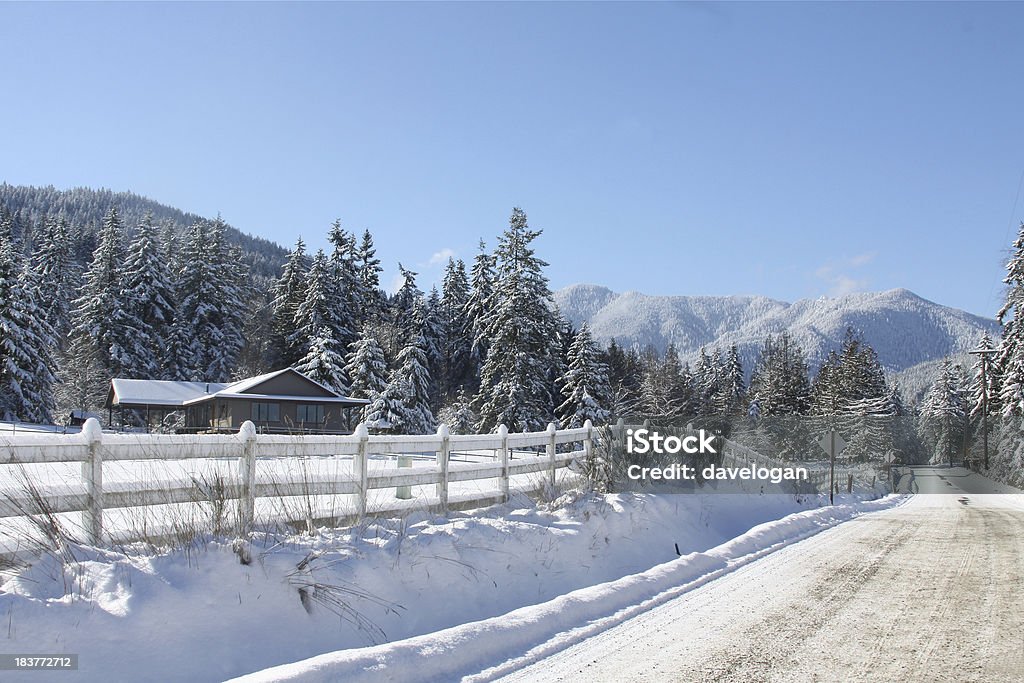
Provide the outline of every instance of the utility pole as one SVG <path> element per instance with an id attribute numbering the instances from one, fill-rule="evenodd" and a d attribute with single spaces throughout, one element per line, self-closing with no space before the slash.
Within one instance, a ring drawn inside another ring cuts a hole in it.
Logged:
<path id="1" fill-rule="evenodd" d="M 988 358 L 993 354 L 997 353 L 997 349 L 980 348 L 967 352 L 973 355 L 978 355 L 980 358 L 982 374 L 982 406 L 983 438 L 984 468 L 988 471 L 989 465 L 987 413 L 987 400 L 989 389 L 987 378 L 987 370 Z"/>

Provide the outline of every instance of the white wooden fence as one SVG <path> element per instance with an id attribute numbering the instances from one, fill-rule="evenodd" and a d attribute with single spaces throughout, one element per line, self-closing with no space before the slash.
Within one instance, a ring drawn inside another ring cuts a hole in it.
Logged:
<path id="1" fill-rule="evenodd" d="M 577 459 L 589 457 L 602 432 L 589 423 L 578 429 L 557 430 L 552 423 L 542 432 L 510 434 L 504 425 L 490 435 L 451 435 L 443 424 L 434 435 L 370 435 L 362 424 L 349 436 L 307 435 L 299 436 L 258 434 L 252 422 L 246 422 L 238 433 L 215 435 L 104 434 L 97 420 L 89 419 L 80 434 L 27 434 L 0 438 L 0 466 L 78 463 L 82 467 L 80 480 L 62 483 L 59 492 L 42 485 L 35 490 L 0 489 L 0 519 L 43 513 L 81 513 L 85 537 L 97 545 L 110 535 L 104 525 L 104 511 L 152 506 L 197 503 L 197 482 L 148 480 L 138 476 L 132 482 L 104 481 L 104 466 L 131 465 L 139 461 L 193 461 L 203 459 L 238 459 L 233 472 L 224 480 L 218 494 L 222 500 L 238 501 L 238 525 L 243 532 L 253 527 L 257 499 L 280 499 L 292 496 L 352 496 L 354 512 L 336 519 L 360 520 L 367 516 L 370 491 L 432 485 L 436 488 L 426 507 L 445 513 L 453 506 L 478 507 L 508 500 L 511 477 L 537 472 L 543 485 L 555 486 L 557 472 Z M 351 466 L 328 477 L 257 478 L 257 466 L 261 461 L 284 458 L 295 459 L 326 456 L 351 459 Z M 776 467 L 788 465 L 726 440 L 721 463 Z M 371 458 L 417 453 L 421 464 L 433 453 L 432 462 L 406 468 L 371 469 Z M 489 479 L 498 481 L 498 491 L 462 495 L 450 502 L 449 490 L 452 483 Z M 381 515 L 410 510 L 407 500 L 373 508 L 372 514 Z M 475 462 L 454 462 L 451 453 L 477 453 L 492 452 L 494 457 L 478 457 Z M 627 426 L 621 420 L 611 428 L 611 437 L 624 446 Z M 811 484 L 827 488 L 828 472 L 811 471 Z M 278 521 L 310 523 L 309 517 Z"/>
<path id="2" fill-rule="evenodd" d="M 436 508 L 445 513 L 449 508 L 449 485 L 455 482 L 498 478 L 500 495 L 459 501 L 465 503 L 491 504 L 508 498 L 511 476 L 543 472 L 545 484 L 555 485 L 557 470 L 591 454 L 598 431 L 588 421 L 582 429 L 557 430 L 553 423 L 543 432 L 511 433 L 502 424 L 495 435 L 451 435 L 443 424 L 434 435 L 371 436 L 362 424 L 349 436 L 291 435 L 259 435 L 251 422 L 244 423 L 238 433 L 221 435 L 104 434 L 95 419 L 89 419 L 79 435 L 38 435 L 0 439 L 0 465 L 59 463 L 81 463 L 81 483 L 61 493 L 7 491 L 0 494 L 0 519 L 47 512 L 54 513 L 82 513 L 85 533 L 90 543 L 99 544 L 104 541 L 104 510 L 196 502 L 196 485 L 136 482 L 130 487 L 104 487 L 105 463 L 152 460 L 176 461 L 192 459 L 237 457 L 237 472 L 219 491 L 223 499 L 239 501 L 239 523 L 243 530 L 252 529 L 256 499 L 295 496 L 354 495 L 357 520 L 366 516 L 368 493 L 374 489 L 436 485 Z M 265 457 L 351 456 L 351 471 L 329 479 L 257 482 L 257 464 Z M 434 454 L 433 464 L 402 470 L 372 471 L 367 462 L 371 455 Z M 494 451 L 495 457 L 488 462 L 451 463 L 450 454 L 454 452 Z M 389 513 L 389 509 L 374 510 L 375 514 Z"/>

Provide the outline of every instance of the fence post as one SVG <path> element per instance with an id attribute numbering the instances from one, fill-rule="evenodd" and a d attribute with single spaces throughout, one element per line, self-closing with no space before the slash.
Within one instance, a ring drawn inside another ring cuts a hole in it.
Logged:
<path id="1" fill-rule="evenodd" d="M 549 459 L 549 482 L 553 493 L 556 479 L 556 442 L 555 442 L 557 430 L 556 425 L 551 421 L 547 427 L 548 439 L 547 448 L 547 452 Z"/>
<path id="2" fill-rule="evenodd" d="M 450 444 L 450 432 L 446 424 L 441 423 L 437 429 L 437 434 L 441 439 L 440 450 L 436 452 L 436 457 L 441 478 L 437 485 L 437 493 L 440 503 L 442 514 L 447 514 L 448 510 L 448 475 Z"/>
<path id="3" fill-rule="evenodd" d="M 83 512 L 83 522 L 89 543 L 93 545 L 99 545 L 102 539 L 103 529 L 103 510 L 104 504 L 102 466 L 102 428 L 96 418 L 88 418 L 82 427 L 82 433 L 89 452 L 88 460 L 82 463 L 82 473 L 87 495 L 87 507 Z"/>
<path id="4" fill-rule="evenodd" d="M 590 419 L 587 419 L 583 426 L 586 431 L 586 435 L 583 440 L 583 447 L 585 460 L 589 463 L 593 457 L 593 425 Z"/>
<path id="5" fill-rule="evenodd" d="M 624 418 L 620 417 L 617 421 L 615 431 L 619 440 L 621 450 L 625 452 L 626 444 L 625 423 Z"/>
<path id="6" fill-rule="evenodd" d="M 368 485 L 367 458 L 367 446 L 369 435 L 365 423 L 359 423 L 353 433 L 359 440 L 355 457 L 353 461 L 353 468 L 357 483 L 357 517 L 360 522 L 365 518 L 367 509 Z"/>
<path id="7" fill-rule="evenodd" d="M 242 453 L 239 463 L 239 471 L 242 489 L 239 504 L 239 518 L 240 530 L 243 535 L 251 532 L 254 523 L 255 487 L 255 460 L 257 432 L 255 425 L 252 421 L 246 420 L 241 426 L 238 434 L 242 442 Z"/>
<path id="8" fill-rule="evenodd" d="M 501 440 L 500 451 L 501 468 L 500 487 L 505 502 L 509 501 L 509 460 L 508 437 L 508 430 L 505 424 L 501 424 L 498 428 L 497 432 Z"/>
<path id="9" fill-rule="evenodd" d="M 854 477 L 852 473 L 848 473 L 847 486 L 847 492 L 852 494 L 852 490 Z"/>

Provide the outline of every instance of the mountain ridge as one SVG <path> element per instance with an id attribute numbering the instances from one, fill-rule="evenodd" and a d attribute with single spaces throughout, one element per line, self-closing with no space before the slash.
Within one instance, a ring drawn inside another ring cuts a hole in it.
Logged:
<path id="1" fill-rule="evenodd" d="M 748 373 L 766 336 L 788 330 L 806 352 L 813 372 L 832 349 L 838 349 L 847 327 L 853 327 L 874 347 L 884 368 L 892 374 L 974 348 L 984 331 L 996 338 L 1000 330 L 997 321 L 932 302 L 905 288 L 794 301 L 790 303 L 756 295 L 726 296 L 654 296 L 630 290 L 620 294 L 598 284 L 577 284 L 556 291 L 553 298 L 564 316 L 575 326 L 588 322 L 595 337 L 606 345 L 613 337 L 621 346 L 653 347 L 662 353 L 670 341 L 676 345 L 683 360 L 694 362 L 701 347 L 724 348 L 736 343 Z"/>

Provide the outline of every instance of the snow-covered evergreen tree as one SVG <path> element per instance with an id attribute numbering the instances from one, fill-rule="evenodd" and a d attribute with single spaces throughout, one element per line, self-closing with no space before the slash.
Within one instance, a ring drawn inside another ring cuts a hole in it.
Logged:
<path id="1" fill-rule="evenodd" d="M 355 235 L 347 232 L 341 228 L 340 220 L 335 220 L 327 237 L 333 246 L 329 261 L 328 273 L 329 277 L 328 283 L 331 296 L 335 301 L 330 312 L 332 316 L 331 326 L 341 349 L 346 349 L 358 336 L 358 331 L 362 325 L 361 314 L 367 307 L 367 300 L 372 294 L 365 289 L 360 273 L 360 258 Z"/>
<path id="2" fill-rule="evenodd" d="M 122 266 L 125 256 L 123 226 L 117 209 L 113 207 L 108 214 L 98 236 L 99 242 L 90 265 L 85 275 L 82 294 L 76 301 L 75 333 L 85 335 L 91 342 L 96 350 L 97 358 L 111 377 L 124 375 L 125 361 L 131 362 L 123 349 L 122 344 L 131 342 L 135 330 L 125 327 L 126 317 L 123 313 L 122 283 Z"/>
<path id="3" fill-rule="evenodd" d="M 776 337 L 768 336 L 762 349 L 750 383 L 750 396 L 758 402 L 760 416 L 798 415 L 806 413 L 809 406 L 810 392 L 807 363 L 802 349 L 787 332 L 782 332 Z"/>
<path id="4" fill-rule="evenodd" d="M 732 344 L 726 356 L 721 372 L 721 385 L 718 393 L 717 412 L 723 415 L 742 415 L 746 412 L 747 396 L 744 371 L 737 346 Z"/>
<path id="5" fill-rule="evenodd" d="M 349 393 L 351 397 L 373 400 L 382 393 L 387 385 L 388 371 L 387 363 L 382 349 L 375 337 L 375 330 L 368 325 L 363 331 L 359 339 L 351 345 L 345 372 L 351 383 Z"/>
<path id="6" fill-rule="evenodd" d="M 1003 415 L 1024 416 L 1024 223 L 1021 223 L 1017 237 L 1013 243 L 1013 251 L 1006 265 L 1007 273 L 1003 281 L 1007 286 L 1005 302 L 997 314 L 997 318 L 1004 328 L 995 364 L 997 380 L 1000 391 L 998 402 Z"/>
<path id="7" fill-rule="evenodd" d="M 363 234 L 357 252 L 357 268 L 364 295 L 364 309 L 358 312 L 360 327 L 368 321 L 376 320 L 381 316 L 384 306 L 383 294 L 380 288 L 379 275 L 381 271 L 380 261 L 377 257 L 372 236 L 368 228 Z"/>
<path id="8" fill-rule="evenodd" d="M 310 342 L 307 352 L 295 367 L 298 372 L 342 395 L 346 394 L 348 390 L 344 358 L 337 351 L 337 343 L 329 326 L 324 325 L 317 329 Z"/>
<path id="9" fill-rule="evenodd" d="M 960 367 L 947 358 L 942 364 L 935 382 L 926 394 L 919 408 L 919 423 L 922 436 L 931 449 L 931 463 L 952 463 L 961 450 L 966 411 L 962 373 Z"/>
<path id="10" fill-rule="evenodd" d="M 512 431 L 528 431 L 542 428 L 553 414 L 549 369 L 557 356 L 558 327 L 550 290 L 543 269 L 547 264 L 536 256 L 531 243 L 542 233 L 528 227 L 526 214 L 516 207 L 496 249 L 497 279 L 481 337 L 488 341 L 489 346 L 482 370 L 480 387 L 475 406 L 480 417 L 479 430 L 490 432 L 503 423 Z"/>
<path id="11" fill-rule="evenodd" d="M 427 343 L 425 335 L 421 332 L 413 335 L 410 341 L 395 359 L 398 365 L 389 383 L 397 382 L 404 386 L 406 393 L 402 403 L 401 420 L 392 427 L 403 433 L 416 434 L 425 434 L 432 433 L 436 425 L 436 420 L 430 406 L 431 382 L 427 353 Z"/>
<path id="12" fill-rule="evenodd" d="M 600 357 L 599 349 L 593 339 L 588 326 L 584 324 L 576 334 L 568 351 L 567 369 L 559 382 L 566 400 L 555 410 L 563 428 L 580 428 L 588 419 L 596 427 L 607 423 L 610 415 L 611 393 L 607 369 Z"/>
<path id="13" fill-rule="evenodd" d="M 137 378 L 156 378 L 162 375 L 163 355 L 168 343 L 174 316 L 174 296 L 172 278 L 168 263 L 163 257 L 151 216 L 147 216 L 140 224 L 128 249 L 122 277 L 121 305 L 115 314 L 122 318 L 114 323 L 117 329 L 130 331 L 121 342 L 123 352 L 120 365 L 125 376 Z"/>
<path id="14" fill-rule="evenodd" d="M 293 333 L 298 309 L 306 297 L 306 280 L 308 271 L 307 258 L 304 241 L 299 237 L 283 268 L 281 276 L 276 282 L 272 291 L 270 334 L 270 366 L 276 368 L 291 367 L 304 355 L 302 345 L 294 343 Z"/>
<path id="15" fill-rule="evenodd" d="M 495 257 L 486 250 L 486 245 L 482 239 L 479 243 L 479 251 L 474 260 L 470 275 L 470 286 L 469 295 L 464 308 L 467 330 L 472 341 L 470 351 L 471 376 L 478 377 L 490 342 L 486 336 L 486 327 L 494 306 L 495 269 Z"/>
<path id="16" fill-rule="evenodd" d="M 176 363 L 187 362 L 178 378 L 199 381 L 229 381 L 244 340 L 242 336 L 245 295 L 244 270 L 237 250 L 228 246 L 225 239 L 225 223 L 219 218 L 211 222 L 201 221 L 191 226 L 185 243 L 177 282 L 179 309 L 172 335 L 172 343 L 181 346 Z"/>
<path id="17" fill-rule="evenodd" d="M 67 219 L 62 215 L 48 221 L 45 230 L 38 240 L 33 259 L 33 267 L 37 276 L 36 281 L 45 291 L 47 304 L 42 312 L 55 334 L 59 345 L 63 345 L 69 335 L 71 326 L 71 303 L 78 291 L 81 273 L 74 260 L 74 254 L 70 231 Z"/>
<path id="18" fill-rule="evenodd" d="M 454 398 L 438 413 L 438 421 L 448 426 L 451 434 L 473 434 L 478 418 L 472 409 L 471 400 L 464 388 L 459 388 Z"/>
<path id="19" fill-rule="evenodd" d="M 343 351 L 348 343 L 343 341 L 350 338 L 353 334 L 342 313 L 345 303 L 337 281 L 335 269 L 321 249 L 315 256 L 306 277 L 305 297 L 296 310 L 294 321 L 294 329 L 288 343 L 295 348 L 303 349 L 303 359 L 307 358 L 317 338 L 322 343 L 330 343 L 332 348 L 319 351 L 329 353 L 331 357 L 344 358 Z M 344 379 L 339 388 L 343 393 L 346 389 L 348 382 Z M 329 330 L 331 334 L 323 334 L 324 327 Z"/>
<path id="20" fill-rule="evenodd" d="M 406 422 L 406 401 L 410 391 L 407 381 L 394 374 L 383 390 L 372 399 L 370 404 L 364 410 L 363 420 L 369 430 L 380 433 L 402 433 Z"/>
<path id="21" fill-rule="evenodd" d="M 437 379 L 441 394 L 447 402 L 451 400 L 459 389 L 471 385 L 473 369 L 471 362 L 472 334 L 465 310 L 469 300 L 469 285 L 464 262 L 449 257 L 442 285 L 442 294 L 439 308 L 440 334 L 441 371 Z"/>
<path id="22" fill-rule="evenodd" d="M 27 262 L 23 262 L 20 252 L 13 239 L 9 219 L 2 219 L 0 226 L 0 413 L 3 419 L 36 423 L 51 422 L 54 405 L 55 359 L 56 339 L 41 310 L 35 273 Z"/>
<path id="23" fill-rule="evenodd" d="M 980 419 L 984 408 L 989 416 L 1000 413 L 999 398 L 998 373 L 993 366 L 991 354 L 987 355 L 979 355 L 977 361 L 971 366 L 971 380 L 969 388 L 969 418 L 974 419 Z M 995 348 L 993 341 L 986 332 L 979 342 L 978 350 L 991 351 Z M 988 364 L 983 373 L 983 363 Z"/>

